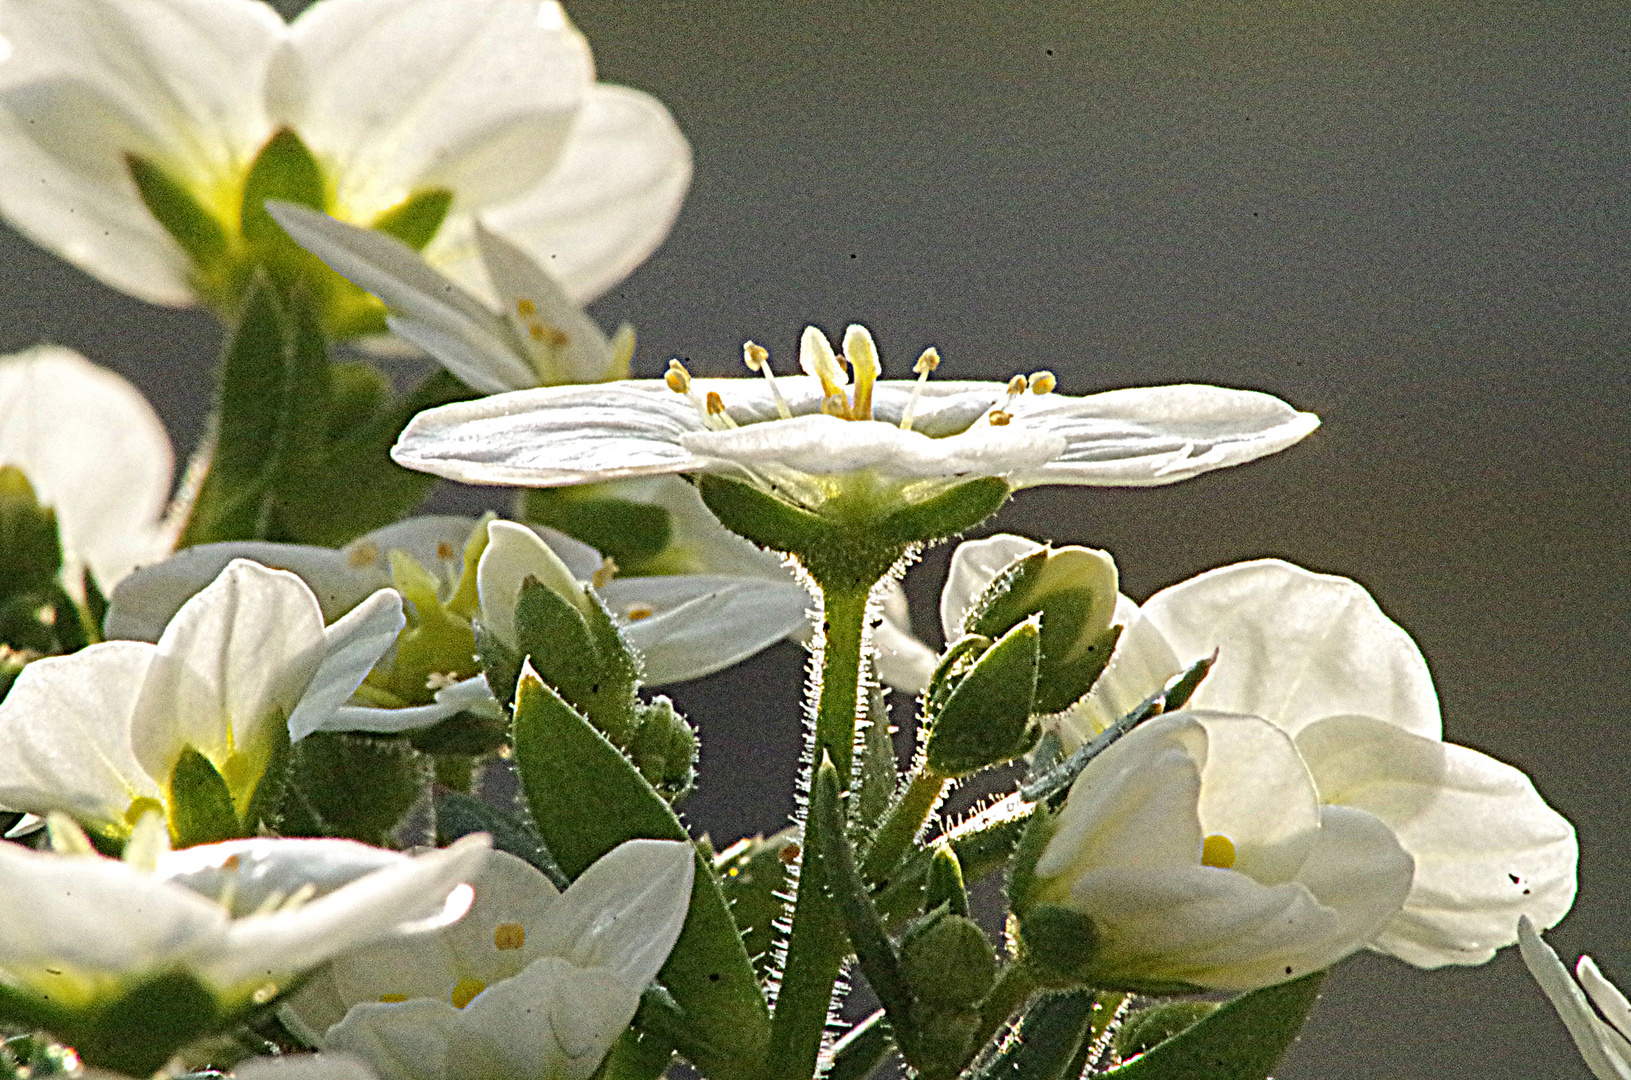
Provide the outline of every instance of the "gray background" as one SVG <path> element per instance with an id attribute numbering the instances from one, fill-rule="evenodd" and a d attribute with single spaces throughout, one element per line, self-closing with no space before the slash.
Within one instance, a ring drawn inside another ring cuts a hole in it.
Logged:
<path id="1" fill-rule="evenodd" d="M 603 324 L 637 323 L 642 374 L 681 354 L 698 374 L 732 373 L 744 337 L 767 343 L 789 365 L 801 326 L 868 323 L 897 375 L 926 343 L 939 345 L 949 378 L 996 377 L 1048 366 L 1067 392 L 1187 379 L 1266 389 L 1323 416 L 1325 426 L 1302 446 L 1248 467 L 1153 491 L 1054 489 L 1023 493 L 1000 517 L 1001 528 L 1111 549 L 1134 597 L 1219 564 L 1268 554 L 1360 579 L 1419 641 L 1436 671 L 1448 737 L 1521 765 L 1579 829 L 1583 851 L 1578 908 L 1550 937 L 1568 957 L 1589 949 L 1623 985 L 1631 981 L 1631 843 L 1624 834 L 1627 765 L 1628 481 L 1626 254 L 1631 14 L 1618 4 L 798 4 L 581 0 L 568 8 L 595 46 L 604 78 L 652 91 L 669 104 L 696 148 L 696 184 L 670 240 L 648 264 L 594 307 Z M 1583 1077 L 1587 1073 L 1514 954 L 1483 967 L 1424 973 L 1373 955 L 1343 963 L 1282 1078 Z M 52 339 L 123 371 L 149 394 L 184 447 L 199 435 L 220 332 L 202 313 L 160 311 L 113 293 L 0 230 L 0 351 Z M 745 667 L 674 694 L 704 731 L 703 786 L 690 818 L 720 841 L 783 823 L 798 722 L 800 650 L 783 645 Z M 945 552 L 931 553 L 913 581 L 920 629 L 929 634 Z"/>

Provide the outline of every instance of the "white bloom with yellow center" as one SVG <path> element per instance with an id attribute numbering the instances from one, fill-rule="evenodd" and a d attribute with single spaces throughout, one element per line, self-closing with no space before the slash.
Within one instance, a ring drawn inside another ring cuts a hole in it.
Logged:
<path id="1" fill-rule="evenodd" d="M 1540 938 L 1531 921 L 1525 916 L 1518 921 L 1518 941 L 1523 959 L 1569 1031 L 1581 1055 L 1597 1080 L 1631 1080 L 1631 1004 L 1622 992 L 1603 976 L 1590 956 L 1580 956 L 1574 980 L 1554 950 Z"/>
<path id="2" fill-rule="evenodd" d="M 336 960 L 291 999 L 283 1014 L 289 1023 L 326 1050 L 346 1050 L 364 1057 L 385 1080 L 443 1080 L 479 1076 L 495 1080 L 587 1080 L 632 1019 L 641 995 L 666 960 L 687 915 L 694 872 L 694 854 L 689 843 L 633 839 L 592 864 L 563 894 L 541 873 L 516 857 L 493 851 L 475 885 L 475 901 L 465 919 L 437 933 L 356 952 Z"/>
<path id="3" fill-rule="evenodd" d="M 25 235 L 114 287 L 157 304 L 194 302 L 192 268 L 184 251 L 149 212 L 131 178 L 128 154 L 164 169 L 231 237 L 237 234 L 244 181 L 251 164 L 276 131 L 296 133 L 322 168 L 330 206 L 341 217 L 365 226 L 427 189 L 451 192 L 452 201 L 426 255 L 469 289 L 484 292 L 471 234 L 475 215 L 548 264 L 572 300 L 585 303 L 631 272 L 665 236 L 690 178 L 690 150 L 661 103 L 637 91 L 596 83 L 589 47 L 554 0 L 324 0 L 289 24 L 259 0 L 2 0 L 0 9 L 0 212 Z"/>
<path id="4" fill-rule="evenodd" d="M 419 413 L 400 437 L 392 457 L 405 466 L 468 483 L 555 486 L 668 473 L 714 473 L 749 482 L 787 501 L 813 509 L 846 494 L 916 502 L 963 481 L 995 476 L 1016 487 L 1050 483 L 1139 486 L 1170 483 L 1282 450 L 1314 430 L 1319 420 L 1267 394 L 1197 385 L 1126 389 L 1077 398 L 1052 393 L 1054 377 L 1044 371 L 1003 384 L 927 381 L 940 359 L 931 349 L 917 361 L 917 382 L 879 382 L 881 369 L 871 335 L 859 325 L 848 328 L 841 360 L 819 329 L 807 328 L 801 344 L 802 377 L 774 378 L 764 349 L 749 343 L 744 358 L 764 379 L 695 379 L 675 360 L 665 378 L 519 391 Z"/>

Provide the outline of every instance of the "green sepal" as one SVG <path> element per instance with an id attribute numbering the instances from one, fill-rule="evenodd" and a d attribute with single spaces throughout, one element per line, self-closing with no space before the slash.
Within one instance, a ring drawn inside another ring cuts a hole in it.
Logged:
<path id="1" fill-rule="evenodd" d="M 7 464 L 0 467 L 0 602 L 21 594 L 45 592 L 55 589 L 62 564 L 62 555 L 55 510 L 40 504 L 31 484 L 19 467 Z"/>
<path id="2" fill-rule="evenodd" d="M 1035 868 L 1056 828 L 1053 811 L 1045 804 L 1038 804 L 1031 814 L 1024 819 L 1016 842 L 1011 845 L 1011 853 L 1008 859 L 1006 889 L 1010 911 L 1022 919 L 1026 914 L 1037 891 Z"/>
<path id="3" fill-rule="evenodd" d="M 238 838 L 246 834 L 234 806 L 231 793 L 224 779 L 213 763 L 189 745 L 182 751 L 169 780 L 167 795 L 170 823 L 176 846 L 184 847 Z"/>
<path id="4" fill-rule="evenodd" d="M 940 711 L 951 694 L 993 642 L 992 638 L 976 634 L 966 634 L 951 644 L 937 662 L 924 695 L 923 710 L 924 715 L 932 716 Z"/>
<path id="5" fill-rule="evenodd" d="M 851 793 L 851 831 L 862 836 L 872 834 L 884 817 L 895 797 L 900 781 L 893 740 L 890 733 L 889 712 L 881 690 L 874 687 L 863 735 L 862 759 L 855 789 Z"/>
<path id="6" fill-rule="evenodd" d="M 477 654 L 487 682 L 495 697 L 506 710 L 512 708 L 524 657 L 519 651 L 490 630 L 478 619 L 472 623 Z"/>
<path id="7" fill-rule="evenodd" d="M 965 631 L 997 638 L 1032 615 L 1041 615 L 1040 656 L 1035 711 L 1042 713 L 1059 712 L 1088 692 L 1107 664 L 1119 633 L 1110 626 L 1118 598 L 1118 580 L 1114 563 L 1103 553 L 1074 546 L 1057 549 L 1046 548 L 1017 560 L 994 580 L 965 620 Z"/>
<path id="8" fill-rule="evenodd" d="M 661 554 L 671 542 L 673 529 L 670 513 L 664 507 L 594 494 L 602 489 L 599 484 L 575 487 L 524 490 L 522 506 L 525 519 L 552 527 L 587 544 L 614 560 L 622 574 L 639 574 L 648 562 Z"/>
<path id="9" fill-rule="evenodd" d="M 1135 1011 L 1126 1018 L 1116 1033 L 1114 1043 L 1117 1057 L 1124 1060 L 1151 1050 L 1158 1044 L 1183 1032 L 1218 1009 L 1218 1003 L 1202 1001 L 1168 1001 Z"/>
<path id="10" fill-rule="evenodd" d="M 1024 1012 L 1017 1035 L 968 1080 L 1074 1080 L 1081 1075 L 1080 1065 L 1073 1070 L 1093 1029 L 1096 995 L 1090 990 L 1070 990 L 1043 994 Z"/>
<path id="11" fill-rule="evenodd" d="M 803 554 L 821 549 L 831 541 L 833 529 L 821 516 L 782 500 L 749 484 L 706 473 L 696 478 L 696 487 L 703 501 L 725 527 L 759 545 L 776 551 Z"/>
<path id="12" fill-rule="evenodd" d="M 454 194 L 449 188 L 433 187 L 413 192 L 402 201 L 379 215 L 371 224 L 373 229 L 396 238 L 416 250 L 422 250 L 433 239 L 440 228 L 452 203 Z"/>
<path id="13" fill-rule="evenodd" d="M 1316 1000 L 1326 973 L 1322 971 L 1236 997 L 1181 1033 L 1161 1043 L 1128 1064 L 1110 1070 L 1105 1076 L 1117 1080 L 1265 1080 L 1296 1038 Z"/>
<path id="14" fill-rule="evenodd" d="M 221 222 L 200 204 L 190 191 L 155 163 L 133 153 L 126 153 L 124 159 L 130 176 L 144 205 L 164 229 L 180 246 L 199 271 L 219 270 L 230 255 L 231 242 Z"/>
<path id="15" fill-rule="evenodd" d="M 504 810 L 469 794 L 457 792 L 438 792 L 435 803 L 437 846 L 448 846 L 458 839 L 473 833 L 484 832 L 491 836 L 494 848 L 522 859 L 546 875 L 557 888 L 564 891 L 570 882 L 537 832 L 519 809 Z"/>
<path id="16" fill-rule="evenodd" d="M 1022 960 L 1043 984 L 1068 987 L 1090 982 L 1092 976 L 1092 965 L 1097 956 L 1099 943 L 1097 929 L 1091 918 L 1072 909 L 1051 903 L 1030 903 L 1019 919 L 1019 934 Z"/>
<path id="17" fill-rule="evenodd" d="M 948 845 L 940 844 L 935 847 L 930 865 L 923 903 L 926 912 L 931 912 L 944 905 L 949 914 L 966 917 L 969 913 L 969 903 L 960 863 L 954 851 Z"/>
<path id="18" fill-rule="evenodd" d="M 1007 500 L 1011 490 L 1006 480 L 998 477 L 982 477 L 959 484 L 925 500 L 910 504 L 874 523 L 871 530 L 879 540 L 905 545 L 930 542 L 959 534 L 977 525 L 996 512 Z"/>
<path id="19" fill-rule="evenodd" d="M 360 429 L 388 402 L 391 392 L 390 380 L 377 368 L 364 360 L 332 363 L 329 368 L 329 396 L 325 432 L 328 441 L 340 440 Z"/>
<path id="20" fill-rule="evenodd" d="M 930 721 L 925 757 L 930 768 L 944 777 L 960 777 L 1019 756 L 1034 746 L 1041 731 L 1031 720 L 1033 698 L 1036 691 L 1041 629 L 1034 617 L 1015 626 L 980 656 Z"/>
<path id="21" fill-rule="evenodd" d="M 133 1077 L 153 1076 L 182 1046 L 227 1027 L 234 1018 L 224 1014 L 216 996 L 190 973 L 178 971 L 156 975 L 86 1009 L 65 1009 L 19 989 L 0 985 L 0 1018 L 22 1028 L 44 1029 L 73 1047 L 84 1065 Z"/>
<path id="22" fill-rule="evenodd" d="M 245 179 L 239 214 L 240 232 L 262 262 L 289 264 L 298 256 L 314 260 L 292 241 L 266 211 L 264 204 L 269 199 L 283 200 L 323 212 L 327 209 L 328 195 L 322 168 L 296 132 L 286 126 L 274 133 L 262 147 L 251 166 Z"/>
<path id="23" fill-rule="evenodd" d="M 665 1073 L 673 1059 L 675 1051 L 671 1042 L 641 1025 L 638 1011 L 634 1023 L 620 1035 L 590 1080 L 656 1080 Z"/>
<path id="24" fill-rule="evenodd" d="M 378 846 L 388 846 L 398 826 L 418 800 L 429 778 L 429 763 L 401 739 L 349 733 L 319 732 L 307 736 L 292 747 L 288 778 L 282 794 L 279 831 L 286 835 L 341 837 Z"/>
<path id="25" fill-rule="evenodd" d="M 688 835 L 670 807 L 611 742 L 528 667 L 517 684 L 513 741 L 518 775 L 538 833 L 567 876 L 574 877 L 626 839 L 646 838 L 688 841 Z M 722 1080 L 742 1080 L 755 1075 L 769 1043 L 769 1014 L 750 961 L 710 863 L 699 857 L 690 908 L 681 934 L 658 977 L 684 1013 L 692 1040 L 675 1046 L 704 1073 Z"/>
<path id="26" fill-rule="evenodd" d="M 747 952 L 761 981 L 766 981 L 774 975 L 772 950 L 776 939 L 775 923 L 785 915 L 788 861 L 797 851 L 798 830 L 791 826 L 769 837 L 758 836 L 742 839 L 718 854 L 714 860 L 714 868 Z"/>
<path id="27" fill-rule="evenodd" d="M 626 751 L 649 784 L 671 803 L 677 802 L 691 791 L 694 782 L 697 753 L 696 732 L 674 708 L 670 699 L 659 695 L 649 704 L 635 704 L 635 728 Z"/>
<path id="28" fill-rule="evenodd" d="M 585 589 L 586 610 L 530 576 L 524 583 L 515 608 L 515 626 L 520 655 L 529 658 L 536 671 L 555 691 L 620 747 L 627 748 L 640 720 L 636 710 L 637 665 L 600 600 L 593 592 Z"/>
<path id="29" fill-rule="evenodd" d="M 1217 653 L 1199 660 L 1165 688 L 1163 699 L 1163 710 L 1170 712 L 1184 707 L 1217 660 Z"/>
<path id="30" fill-rule="evenodd" d="M 270 830 L 277 825 L 280 809 L 289 778 L 292 750 L 287 724 L 277 724 L 270 736 L 271 745 L 263 770 L 247 800 L 246 806 L 241 816 L 245 835 L 253 835 Z"/>
<path id="31" fill-rule="evenodd" d="M 450 755 L 459 754 L 480 758 L 506 745 L 509 737 L 509 726 L 507 721 L 481 713 L 461 712 L 429 726 L 410 730 L 403 733 L 408 742 L 419 752 L 435 755 Z"/>

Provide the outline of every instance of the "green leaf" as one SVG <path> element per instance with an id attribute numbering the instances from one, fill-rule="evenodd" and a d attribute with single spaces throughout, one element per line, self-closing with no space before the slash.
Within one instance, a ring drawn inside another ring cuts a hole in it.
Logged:
<path id="1" fill-rule="evenodd" d="M 260 151 L 246 176 L 240 208 L 240 230 L 246 241 L 266 259 L 288 261 L 295 253 L 305 255 L 266 212 L 264 205 L 269 198 L 288 201 L 320 211 L 327 210 L 326 183 L 320 166 L 298 135 L 290 128 L 282 128 L 272 135 Z"/>
<path id="2" fill-rule="evenodd" d="M 1095 993 L 1090 990 L 1073 990 L 1042 995 L 1024 1012 L 1017 1037 L 971 1076 L 968 1080 L 1075 1080 L 1079 1074 L 1070 1072 L 1093 1028 Z"/>
<path id="3" fill-rule="evenodd" d="M 515 759 L 522 787 L 540 836 L 568 876 L 574 877 L 626 839 L 646 838 L 688 841 L 688 835 L 672 810 L 614 745 L 534 673 L 525 669 L 517 687 L 514 732 Z M 658 977 L 688 1019 L 686 1042 L 675 1044 L 702 1072 L 719 1080 L 744 1080 L 755 1073 L 767 1047 L 770 1018 L 748 957 L 711 866 L 699 857 L 689 913 L 678 941 Z"/>
<path id="4" fill-rule="evenodd" d="M 772 949 L 776 938 L 775 922 L 785 915 L 788 861 L 798 852 L 797 827 L 789 827 L 769 837 L 744 838 L 718 854 L 714 861 L 715 871 L 747 952 L 761 981 L 767 980 L 774 974 Z"/>
<path id="5" fill-rule="evenodd" d="M 421 250 L 433 239 L 440 228 L 450 207 L 454 194 L 449 188 L 433 187 L 413 192 L 401 202 L 380 214 L 372 224 L 372 228 L 400 240 L 416 250 Z"/>
<path id="6" fill-rule="evenodd" d="M 21 594 L 48 591 L 56 587 L 62 559 L 55 511 L 39 504 L 32 486 L 21 470 L 13 465 L 0 466 L 0 601 Z"/>
<path id="7" fill-rule="evenodd" d="M 942 776 L 956 778 L 1019 756 L 1033 746 L 1040 731 L 1030 720 L 1037 683 L 1041 629 L 1034 617 L 1015 626 L 980 656 L 931 720 L 925 754 L 929 767 Z"/>
<path id="8" fill-rule="evenodd" d="M 393 834 L 418 799 L 429 777 L 429 764 L 400 739 L 320 731 L 308 736 L 292 747 L 288 779 L 283 792 L 280 831 L 290 835 L 342 837 L 378 846 L 388 846 Z"/>
<path id="9" fill-rule="evenodd" d="M 230 241 L 220 221 L 200 204 L 190 191 L 156 164 L 132 153 L 126 153 L 125 158 L 127 169 L 145 206 L 170 236 L 174 238 L 197 267 L 207 269 L 219 266 L 230 254 Z"/>
<path id="10" fill-rule="evenodd" d="M 439 792 L 436 799 L 436 830 L 438 846 L 447 846 L 463 836 L 478 832 L 489 833 L 495 848 L 521 858 L 550 878 L 557 888 L 564 890 L 571 883 L 532 826 L 520 812 L 501 809 L 470 795 L 457 792 Z"/>
<path id="11" fill-rule="evenodd" d="M 637 574 L 644 564 L 662 553 L 672 540 L 672 525 L 669 512 L 662 507 L 621 499 L 587 495 L 578 487 L 525 490 L 523 506 L 526 519 L 555 528 L 593 547 L 613 559 L 623 574 Z"/>
<path id="12" fill-rule="evenodd" d="M 1127 1059 L 1150 1050 L 1160 1043 L 1184 1031 L 1215 1011 L 1220 1006 L 1216 1003 L 1203 1001 L 1169 1001 L 1135 1011 L 1128 1016 L 1116 1033 L 1114 1046 L 1119 1059 Z"/>
<path id="13" fill-rule="evenodd" d="M 1326 972 L 1319 972 L 1237 997 L 1180 1034 L 1161 1043 L 1143 1055 L 1104 1074 L 1115 1080 L 1265 1080 L 1297 1037 L 1318 996 Z"/>
<path id="14" fill-rule="evenodd" d="M 331 364 L 329 369 L 330 391 L 325 429 L 326 440 L 331 443 L 343 439 L 365 427 L 389 401 L 391 394 L 390 381 L 379 369 L 363 360 Z"/>
<path id="15" fill-rule="evenodd" d="M 74 1046 L 84 1064 L 134 1077 L 151 1076 L 184 1045 L 227 1025 L 229 1018 L 222 1015 L 215 997 L 188 972 L 173 972 L 159 975 L 126 991 L 123 995 L 66 1028 L 52 1027 L 53 1032 Z"/>
<path id="16" fill-rule="evenodd" d="M 178 848 L 242 837 L 246 833 L 234 807 L 230 790 L 214 764 L 190 746 L 183 750 L 170 776 L 168 797 L 171 823 Z"/>

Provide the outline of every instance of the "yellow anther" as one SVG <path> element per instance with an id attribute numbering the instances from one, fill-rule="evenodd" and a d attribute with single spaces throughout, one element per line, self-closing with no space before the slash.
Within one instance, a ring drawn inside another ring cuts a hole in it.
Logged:
<path id="1" fill-rule="evenodd" d="M 1050 393 L 1056 388 L 1057 382 L 1056 377 L 1050 371 L 1039 371 L 1029 376 L 1029 388 L 1032 393 L 1038 395 L 1045 395 Z"/>
<path id="2" fill-rule="evenodd" d="M 823 414 L 835 416 L 844 419 L 851 419 L 848 398 L 841 392 L 828 395 L 823 401 L 821 409 Z"/>
<path id="3" fill-rule="evenodd" d="M 408 1000 L 407 995 L 397 994 L 382 994 L 378 999 L 380 1003 L 402 1003 Z"/>
<path id="4" fill-rule="evenodd" d="M 267 983 L 257 988 L 251 995 L 251 1000 L 258 1005 L 264 1005 L 277 996 L 280 988 L 274 983 Z"/>
<path id="5" fill-rule="evenodd" d="M 152 812 L 157 812 L 162 815 L 165 813 L 165 806 L 160 802 L 150 797 L 143 796 L 133 800 L 125 814 L 126 822 L 133 826 L 146 814 Z"/>
<path id="6" fill-rule="evenodd" d="M 609 556 L 604 556 L 602 563 L 592 574 L 591 583 L 595 588 L 601 588 L 614 579 L 618 572 L 619 568 L 615 560 Z"/>
<path id="7" fill-rule="evenodd" d="M 844 353 L 855 380 L 854 399 L 850 417 L 857 420 L 870 420 L 871 416 L 873 384 L 882 371 L 875 343 L 869 331 L 859 324 L 851 324 L 846 330 L 844 341 Z"/>
<path id="8" fill-rule="evenodd" d="M 436 553 L 438 560 L 445 561 L 452 559 L 455 553 L 455 549 L 453 545 L 445 541 L 438 541 L 436 548 Z"/>
<path id="9" fill-rule="evenodd" d="M 493 937 L 495 949 L 507 951 L 521 949 L 525 943 L 525 929 L 523 924 L 511 922 L 498 924 L 494 929 Z"/>
<path id="10" fill-rule="evenodd" d="M 221 869 L 230 872 L 236 872 L 239 868 L 241 864 L 240 858 L 237 854 L 233 854 L 226 859 L 221 865 Z"/>
<path id="11" fill-rule="evenodd" d="M 523 318 L 529 318 L 536 314 L 537 309 L 535 304 L 532 300 L 525 298 L 519 298 L 516 303 L 516 309 L 519 316 Z"/>
<path id="12" fill-rule="evenodd" d="M 934 371 L 940 364 L 941 359 L 936 348 L 931 346 L 924 350 L 914 365 L 913 372 L 922 376 Z"/>
<path id="13" fill-rule="evenodd" d="M 750 371 L 762 373 L 770 387 L 776 404 L 778 415 L 781 419 L 789 419 L 793 416 L 791 410 L 779 389 L 773 372 L 769 364 L 769 350 L 749 340 L 743 344 L 743 361 Z"/>
<path id="14" fill-rule="evenodd" d="M 347 562 L 352 568 L 361 569 L 374 565 L 378 562 L 380 555 L 380 550 L 377 544 L 364 540 L 352 545 L 347 554 Z"/>
<path id="15" fill-rule="evenodd" d="M 674 392 L 683 394 L 689 393 L 691 380 L 689 372 L 679 360 L 671 358 L 667 371 L 664 376 L 666 385 Z"/>
<path id="16" fill-rule="evenodd" d="M 486 983 L 478 979 L 467 977 L 459 980 L 453 989 L 451 995 L 451 1003 L 457 1008 L 463 1009 L 467 1004 L 486 989 Z"/>
<path id="17" fill-rule="evenodd" d="M 653 609 L 648 606 L 640 605 L 629 608 L 626 613 L 627 619 L 632 622 L 641 621 L 651 617 L 654 613 Z"/>
<path id="18" fill-rule="evenodd" d="M 848 378 L 824 333 L 818 327 L 808 326 L 803 333 L 800 346 L 800 367 L 807 374 L 817 377 L 821 382 L 824 398 L 830 398 L 835 395 L 842 396 L 848 384 Z"/>
<path id="19" fill-rule="evenodd" d="M 769 357 L 768 350 L 754 342 L 748 341 L 743 344 L 743 358 L 745 366 L 752 372 L 757 373 L 762 370 Z"/>
<path id="20" fill-rule="evenodd" d="M 1012 420 L 1012 415 L 1004 410 L 998 409 L 994 409 L 988 415 L 988 421 L 993 426 L 1007 426 Z"/>
<path id="21" fill-rule="evenodd" d="M 563 331 L 551 325 L 538 321 L 531 321 L 528 325 L 528 333 L 532 340 L 557 348 L 563 347 L 570 341 L 570 337 Z"/>
<path id="22" fill-rule="evenodd" d="M 1235 847 L 1230 839 L 1220 834 L 1206 836 L 1202 844 L 1201 865 L 1223 869 L 1231 869 L 1236 859 Z"/>
<path id="23" fill-rule="evenodd" d="M 1007 386 L 1007 394 L 1011 397 L 1022 394 L 1028 389 L 1028 381 L 1024 375 L 1015 374 L 1010 380 Z"/>
<path id="24" fill-rule="evenodd" d="M 733 878 L 739 876 L 740 872 L 739 868 L 735 867 L 730 867 L 727 871 L 727 876 Z"/>

